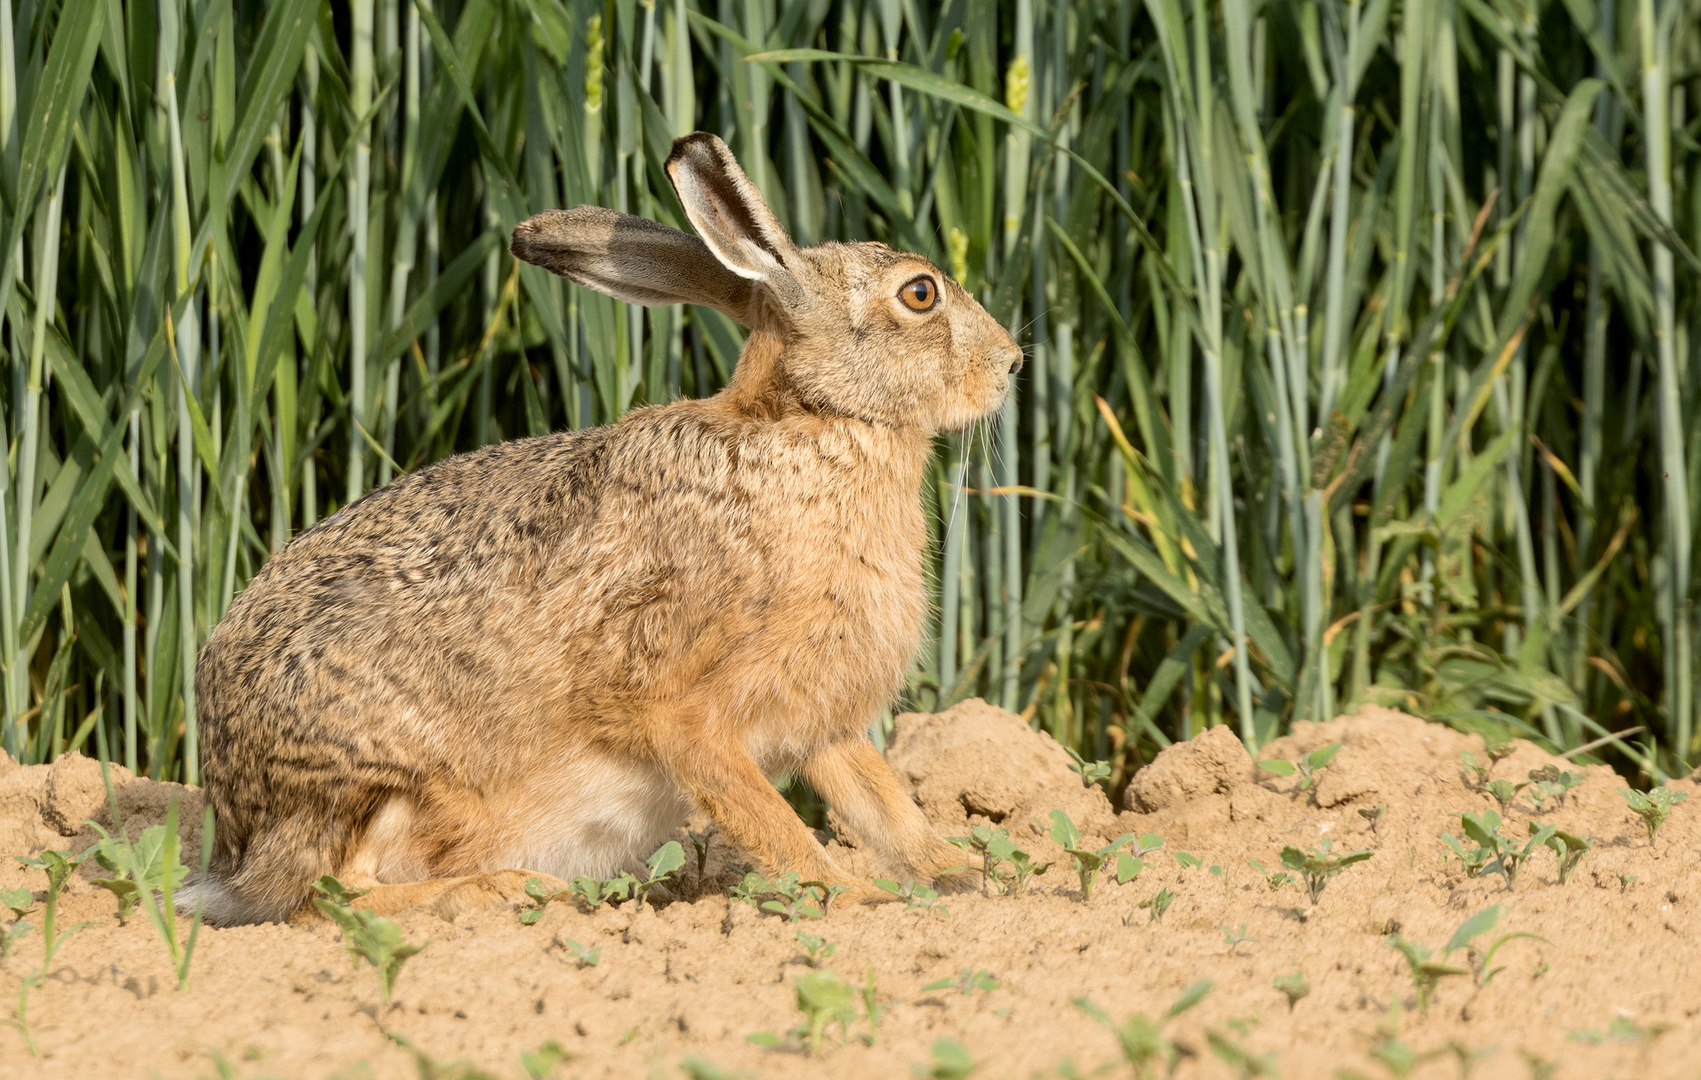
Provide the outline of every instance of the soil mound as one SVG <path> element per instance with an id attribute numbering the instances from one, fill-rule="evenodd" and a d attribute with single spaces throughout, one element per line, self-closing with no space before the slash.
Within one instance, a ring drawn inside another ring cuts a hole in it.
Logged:
<path id="1" fill-rule="evenodd" d="M 1158 1019 L 1189 985 L 1213 980 L 1200 1004 L 1167 1024 L 1183 1078 L 1248 1075 L 1236 1059 L 1292 1078 L 1395 1075 L 1388 1064 L 1415 1058 L 1412 1076 L 1692 1077 L 1701 1067 L 1701 997 L 1691 973 L 1701 965 L 1701 798 L 1677 805 L 1653 844 L 1605 767 L 1579 767 L 1520 742 L 1495 759 L 1480 739 L 1381 708 L 1297 729 L 1256 756 L 1289 760 L 1336 741 L 1342 748 L 1311 784 L 1259 770 L 1230 730 L 1214 729 L 1167 750 L 1131 780 L 1119 815 L 1098 788 L 1086 788 L 1059 745 L 997 708 L 972 700 L 938 716 L 900 716 L 888 757 L 931 821 L 949 836 L 980 823 L 1002 827 L 1040 860 L 1060 860 L 1022 896 L 945 895 L 931 907 L 888 903 L 791 923 L 726 895 L 743 857 L 713 837 L 701 871 L 692 850 L 659 909 L 581 911 L 558 901 L 532 926 L 509 911 L 399 917 L 405 939 L 429 945 L 406 963 L 386 1006 L 370 967 L 352 965 L 329 924 L 201 929 L 187 990 L 177 991 L 164 947 L 142 916 L 119 925 L 111 896 L 79 874 L 60 903 L 60 927 L 81 922 L 27 1000 L 36 1057 L 15 1028 L 0 1026 L 5 1077 L 416 1077 L 459 1060 L 495 1076 L 525 1077 L 520 1055 L 552 1040 L 573 1057 L 557 1077 L 679 1076 L 687 1058 L 700 1075 L 787 1076 L 806 1068 L 842 1078 L 908 1076 L 942 1037 L 961 1040 L 987 1077 L 1076 1076 L 1118 1060 L 1116 1036 L 1071 1003 L 1084 997 L 1118 1021 L 1134 1012 Z M 96 838 L 86 819 L 112 827 L 98 765 L 73 756 L 48 767 L 20 767 L 0 755 L 0 855 L 84 849 Z M 883 1010 L 872 1046 L 866 1020 L 852 1020 L 845 1046 L 835 1024 L 818 1061 L 746 1041 L 753 1032 L 782 1036 L 799 1025 L 797 979 L 811 970 L 801 934 L 818 935 L 834 952 L 816 961 L 859 987 L 871 980 Z M 1527 839 L 1531 821 L 1555 826 L 1594 844 L 1565 884 L 1546 847 L 1526 859 L 1512 889 L 1499 873 L 1470 875 L 1442 841 L 1463 812 L 1502 812 L 1506 836 Z M 1044 835 L 1050 809 L 1064 809 L 1089 837 L 1156 832 L 1166 843 L 1125 886 L 1104 876 L 1086 902 L 1065 857 Z M 199 793 L 111 771 L 114 794 L 129 835 L 161 822 L 175 797 L 188 853 L 198 851 Z M 1330 880 L 1316 903 L 1278 875 L 1283 847 L 1317 848 L 1372 853 Z M 1466 919 L 1499 905 L 1495 934 L 1514 934 L 1492 961 L 1442 948 Z M 1405 959 L 1387 944 L 1396 933 L 1467 973 L 1443 976 L 1424 1011 Z M 1576 773 L 1564 797 L 1524 786 L 1502 807 L 1460 755 L 1470 752 L 1494 781 Z M 0 978 L 0 1002 L 15 1002 L 21 977 L 41 964 L 38 932 L 21 938 Z M 0 887 L 43 890 L 43 875 L 5 859 Z M 1292 1003 L 1274 982 L 1299 972 L 1308 989 Z M 858 849 L 834 841 L 835 855 L 870 873 Z"/>
<path id="2" fill-rule="evenodd" d="M 1004 826 L 1025 842 L 1044 836 L 1050 827 L 1049 810 L 1062 808 L 1084 834 L 1106 840 L 1115 830 L 1115 813 L 1101 788 L 1086 786 L 1078 774 L 1070 770 L 1068 753 L 1046 733 L 1034 731 L 1018 716 L 978 699 L 969 699 L 940 714 L 904 714 L 896 717 L 887 759 L 896 774 L 906 783 L 931 823 L 945 835 L 961 835 L 974 825 Z"/>

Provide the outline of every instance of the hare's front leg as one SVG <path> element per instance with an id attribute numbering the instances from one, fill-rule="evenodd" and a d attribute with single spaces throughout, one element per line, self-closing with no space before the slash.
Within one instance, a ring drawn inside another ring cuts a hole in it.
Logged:
<path id="1" fill-rule="evenodd" d="M 908 796 L 892 770 L 867 737 L 859 733 L 831 744 L 803 764 L 802 774 L 844 822 L 886 862 L 920 880 L 933 880 L 966 863 L 966 853 L 946 842 L 929 824 L 918 805 Z"/>
<path id="2" fill-rule="evenodd" d="M 666 765 L 694 805 L 716 822 L 728 841 L 750 855 L 767 875 L 774 876 L 795 870 L 801 879 L 848 885 L 852 901 L 876 894 L 869 886 L 834 866 L 814 836 L 749 755 L 738 747 L 719 747 L 699 741 L 681 749 Z"/>

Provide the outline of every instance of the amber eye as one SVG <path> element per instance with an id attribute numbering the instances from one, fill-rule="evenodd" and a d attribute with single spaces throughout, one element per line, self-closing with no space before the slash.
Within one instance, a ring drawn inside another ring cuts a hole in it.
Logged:
<path id="1" fill-rule="evenodd" d="M 915 312 L 925 312 L 930 310 L 936 305 L 938 297 L 938 288 L 932 279 L 924 276 L 914 279 L 903 286 L 898 295 L 906 306 Z"/>

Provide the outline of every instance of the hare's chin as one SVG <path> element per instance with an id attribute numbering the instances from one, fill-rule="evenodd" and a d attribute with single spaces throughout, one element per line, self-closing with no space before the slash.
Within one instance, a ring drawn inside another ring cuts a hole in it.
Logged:
<path id="1" fill-rule="evenodd" d="M 940 431 L 956 433 L 966 430 L 979 421 L 995 415 L 1000 411 L 1007 396 L 1008 384 L 1000 387 L 979 404 L 964 402 L 948 412 L 939 425 Z"/>

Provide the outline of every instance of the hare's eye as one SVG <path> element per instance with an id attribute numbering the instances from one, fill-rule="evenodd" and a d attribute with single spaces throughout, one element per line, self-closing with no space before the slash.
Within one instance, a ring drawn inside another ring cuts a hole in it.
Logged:
<path id="1" fill-rule="evenodd" d="M 932 279 L 924 276 L 914 279 L 903 286 L 899 293 L 899 297 L 907 307 L 916 312 L 925 312 L 930 310 L 936 305 L 939 291 Z"/>

